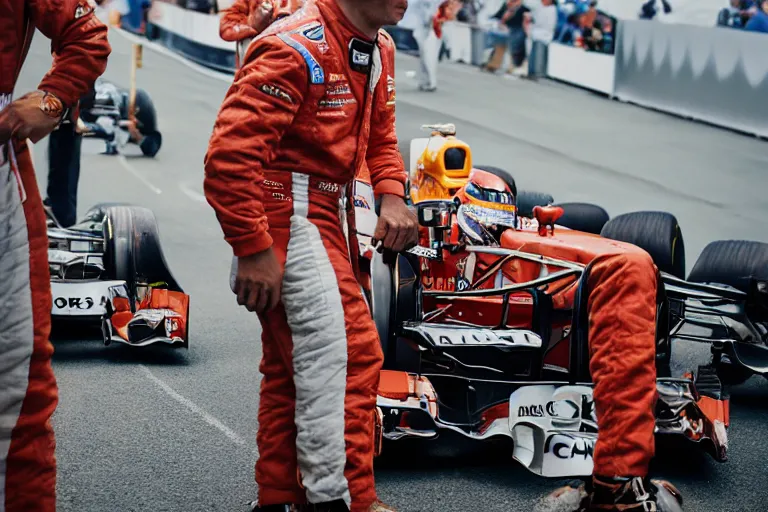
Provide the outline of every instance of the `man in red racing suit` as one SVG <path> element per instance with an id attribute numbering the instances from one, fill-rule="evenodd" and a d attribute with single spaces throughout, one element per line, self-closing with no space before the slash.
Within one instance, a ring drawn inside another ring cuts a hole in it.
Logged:
<path id="1" fill-rule="evenodd" d="M 297 13 L 272 25 L 249 46 L 245 60 L 221 107 L 206 156 L 204 189 L 234 253 L 232 285 L 240 304 L 258 313 L 262 328 L 261 384 L 256 479 L 259 486 L 259 510 L 286 510 L 293 504 L 314 503 L 314 510 L 388 510 L 377 500 L 373 477 L 375 406 L 382 356 L 377 333 L 355 273 L 357 243 L 350 243 L 347 219 L 353 213 L 347 187 L 360 169 L 368 168 L 376 196 L 381 197 L 381 213 L 373 239 L 384 247 L 398 252 L 417 243 L 417 221 L 403 201 L 406 173 L 395 135 L 394 42 L 380 27 L 400 21 L 407 7 L 407 0 L 309 0 Z"/>
<path id="2" fill-rule="evenodd" d="M 93 8 L 84 0 L 3 0 L 0 4 L 0 63 L 0 227 L 0 510 L 7 512 L 49 512 L 55 510 L 56 464 L 54 454 L 55 442 L 50 420 L 58 401 L 57 387 L 50 361 L 53 349 L 49 341 L 51 303 L 50 280 L 47 258 L 46 220 L 26 140 L 37 142 L 50 133 L 105 69 L 110 49 L 107 39 L 107 28 L 92 14 Z M 54 63 L 36 90 L 12 102 L 11 98 L 35 28 L 51 39 Z"/>

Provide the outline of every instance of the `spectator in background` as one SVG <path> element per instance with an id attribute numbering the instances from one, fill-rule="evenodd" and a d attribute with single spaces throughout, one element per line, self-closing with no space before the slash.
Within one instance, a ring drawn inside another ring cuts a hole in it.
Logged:
<path id="1" fill-rule="evenodd" d="M 672 13 L 672 8 L 670 4 L 667 0 L 649 0 L 642 4 L 638 19 L 650 20 L 654 20 L 659 13 L 663 10 L 664 15 L 668 15 Z"/>
<path id="2" fill-rule="evenodd" d="M 768 33 L 768 0 L 761 0 L 759 3 L 759 9 L 750 19 L 747 23 L 745 28 L 747 31 Z"/>
<path id="3" fill-rule="evenodd" d="M 443 35 L 443 24 L 447 21 L 454 20 L 462 5 L 459 0 L 416 0 L 414 7 L 417 11 L 418 19 L 416 28 L 413 33 L 419 48 L 420 61 L 419 90 L 426 92 L 434 92 L 437 88 L 437 74 Z"/>
<path id="4" fill-rule="evenodd" d="M 743 29 L 745 26 L 750 16 L 749 12 L 745 8 L 745 2 L 742 0 L 730 0 L 730 5 L 720 11 L 718 15 L 717 26 L 739 29 Z"/>
<path id="5" fill-rule="evenodd" d="M 457 14 L 457 21 L 473 24 L 477 23 L 478 19 L 478 15 L 483 6 L 482 2 L 475 0 L 463 0 L 461 7 Z"/>
<path id="6" fill-rule="evenodd" d="M 530 10 L 519 0 L 508 0 L 491 19 L 499 20 L 499 31 L 491 34 L 491 39 L 494 49 L 490 59 L 482 69 L 495 73 L 502 65 L 505 51 L 509 48 L 511 61 L 508 73 L 515 73 L 516 68 L 526 68 L 526 34 L 524 26 L 525 16 Z"/>
<path id="7" fill-rule="evenodd" d="M 558 19 L 558 11 L 554 0 L 537 0 L 540 2 L 528 17 L 529 21 L 528 28 L 528 33 L 531 44 L 531 49 L 529 59 L 528 75 L 531 79 L 546 74 L 547 64 L 547 53 L 548 45 L 553 39 Z"/>

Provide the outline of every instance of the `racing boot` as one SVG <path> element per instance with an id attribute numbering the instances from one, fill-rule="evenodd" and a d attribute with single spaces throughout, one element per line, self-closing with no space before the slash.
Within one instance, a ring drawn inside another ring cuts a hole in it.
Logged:
<path id="1" fill-rule="evenodd" d="M 682 495 L 671 483 L 660 480 L 649 480 L 638 477 L 632 478 L 607 478 L 595 476 L 591 482 L 567 485 L 555 491 L 534 507 L 534 512 L 672 512 L 682 512 Z"/>
<path id="2" fill-rule="evenodd" d="M 299 512 L 302 510 L 299 505 L 288 504 L 259 506 L 257 501 L 249 502 L 250 512 Z"/>
<path id="3" fill-rule="evenodd" d="M 349 512 L 349 509 L 343 500 L 336 500 L 336 501 L 325 503 L 304 505 L 300 506 L 298 510 L 301 512 Z M 388 506 L 379 500 L 376 500 L 367 511 L 372 512 L 397 512 L 394 508 Z"/>

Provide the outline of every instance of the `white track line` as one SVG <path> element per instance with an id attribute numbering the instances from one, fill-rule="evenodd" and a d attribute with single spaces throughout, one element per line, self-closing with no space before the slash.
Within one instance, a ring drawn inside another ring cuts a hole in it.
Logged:
<path id="1" fill-rule="evenodd" d="M 201 194 L 192 189 L 190 186 L 182 182 L 179 186 L 181 192 L 194 201 L 205 204 L 207 204 L 207 200 L 204 195 Z"/>
<path id="2" fill-rule="evenodd" d="M 197 64 L 159 44 L 141 37 L 137 36 L 117 27 L 111 27 L 109 28 L 133 43 L 140 44 L 160 54 L 170 58 L 201 74 L 214 79 L 228 83 L 232 83 L 234 79 L 234 75 L 216 71 Z"/>
<path id="3" fill-rule="evenodd" d="M 163 192 L 150 182 L 143 176 L 129 163 L 124 155 L 118 155 L 117 158 L 120 165 L 132 174 L 151 190 L 154 193 L 159 195 Z"/>
<path id="4" fill-rule="evenodd" d="M 225 435 L 229 440 L 238 445 L 245 446 L 246 442 L 240 436 L 225 425 L 220 421 L 206 412 L 194 403 L 181 395 L 174 390 L 166 383 L 162 380 L 154 375 L 145 365 L 139 365 L 149 379 L 159 386 L 164 392 L 191 411 L 199 416 L 209 425 L 217 429 Z"/>

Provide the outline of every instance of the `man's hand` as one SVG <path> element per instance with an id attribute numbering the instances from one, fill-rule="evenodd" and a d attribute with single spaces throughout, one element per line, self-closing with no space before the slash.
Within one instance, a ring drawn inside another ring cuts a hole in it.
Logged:
<path id="1" fill-rule="evenodd" d="M 381 200 L 381 207 L 379 219 L 373 236 L 372 243 L 375 247 L 381 240 L 383 248 L 396 252 L 402 252 L 418 244 L 418 222 L 416 216 L 406 205 L 403 199 L 395 195 L 385 194 Z"/>
<path id="2" fill-rule="evenodd" d="M 19 140 L 30 139 L 34 144 L 52 132 L 59 123 L 62 111 L 57 118 L 47 114 L 40 107 L 45 93 L 39 91 L 26 94 L 9 104 L 4 110 L 0 111 L 0 144 L 4 144 L 13 138 Z M 59 105 L 52 105 L 51 112 L 55 112 L 58 106 L 59 111 L 64 110 L 59 100 L 49 95 L 47 99 Z"/>
<path id="3" fill-rule="evenodd" d="M 270 248 L 264 251 L 250 256 L 238 258 L 238 267 L 233 291 L 237 294 L 238 304 L 246 307 L 249 311 L 262 314 L 276 307 L 280 299 L 282 282 L 282 271 L 272 249 Z"/>
<path id="4" fill-rule="evenodd" d="M 271 0 L 267 0 L 251 11 L 248 18 L 248 24 L 259 33 L 266 29 L 271 23 L 273 19 L 274 6 Z"/>

